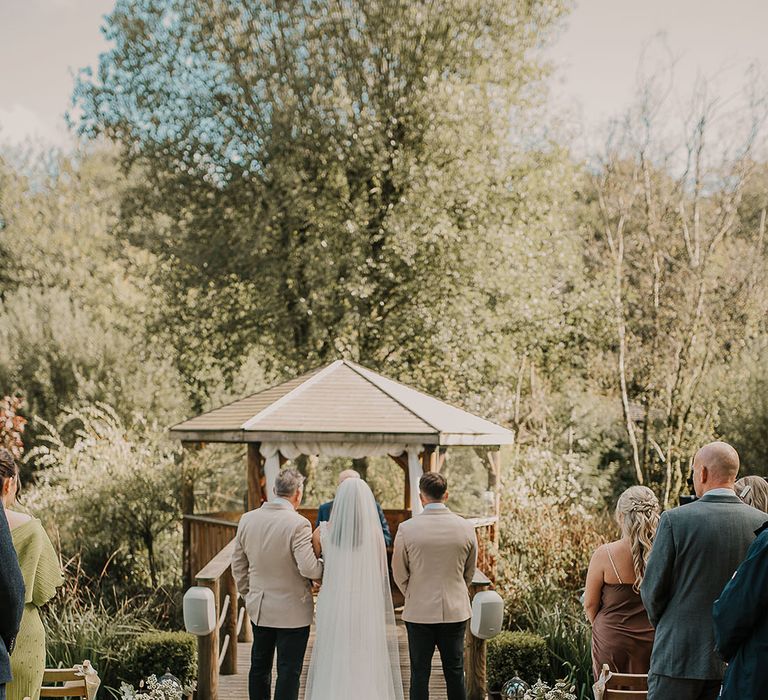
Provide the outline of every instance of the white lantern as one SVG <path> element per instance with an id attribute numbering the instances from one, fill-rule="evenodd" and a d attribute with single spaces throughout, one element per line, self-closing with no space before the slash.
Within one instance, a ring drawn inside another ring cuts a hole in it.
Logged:
<path id="1" fill-rule="evenodd" d="M 214 594 L 212 590 L 206 587 L 196 586 L 188 589 L 183 598 L 183 614 L 185 627 L 188 632 L 198 636 L 206 636 L 213 632 L 217 625 Z"/>
<path id="2" fill-rule="evenodd" d="M 489 639 L 496 636 L 502 629 L 504 610 L 504 601 L 495 591 L 481 591 L 474 596 L 472 604 L 472 614 L 470 628 L 471 634 L 480 639 Z"/>

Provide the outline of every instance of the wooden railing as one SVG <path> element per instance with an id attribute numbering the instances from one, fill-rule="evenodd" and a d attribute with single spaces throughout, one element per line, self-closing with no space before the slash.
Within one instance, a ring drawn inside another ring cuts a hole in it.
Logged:
<path id="1" fill-rule="evenodd" d="M 184 562 L 190 582 L 194 575 L 224 548 L 234 537 L 242 512 L 224 511 L 197 515 L 184 515 L 185 536 L 189 545 L 187 553 L 188 560 Z M 496 550 L 498 542 L 497 518 L 493 516 L 487 517 L 467 517 L 475 528 L 479 545 L 478 568 L 488 573 L 493 582 L 496 568 Z M 393 539 L 400 524 L 411 517 L 409 510 L 384 510 Z M 317 509 L 302 509 L 298 512 L 311 521 L 313 527 L 317 516 Z"/>
<path id="2" fill-rule="evenodd" d="M 478 570 L 485 572 L 489 578 L 491 584 L 495 583 L 497 566 L 498 536 L 498 518 L 494 516 L 488 516 L 484 517 L 471 517 L 467 518 L 474 526 L 478 543 L 478 557 L 477 566 Z"/>
<path id="3" fill-rule="evenodd" d="M 227 675 L 237 674 L 237 641 L 250 641 L 250 629 L 245 608 L 239 597 L 231 569 L 231 561 L 234 548 L 234 540 L 230 540 L 196 575 L 196 584 L 211 589 L 214 596 L 217 624 L 211 635 L 198 637 L 198 675 L 197 696 L 198 700 L 215 700 L 218 696 L 218 680 L 220 674 Z"/>
<path id="4" fill-rule="evenodd" d="M 229 512 L 218 512 L 201 515 L 184 515 L 184 528 L 190 545 L 187 554 L 188 559 L 184 562 L 185 570 L 191 582 L 196 573 L 205 567 L 235 537 L 238 521 L 243 513 Z"/>

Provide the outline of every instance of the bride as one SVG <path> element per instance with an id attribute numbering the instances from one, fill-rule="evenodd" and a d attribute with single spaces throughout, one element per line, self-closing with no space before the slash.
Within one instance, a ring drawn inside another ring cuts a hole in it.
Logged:
<path id="1" fill-rule="evenodd" d="M 340 486 L 334 499 L 330 522 L 321 523 L 313 539 L 317 553 L 324 558 L 324 576 L 317 603 L 316 634 L 307 680 L 306 700 L 403 700 L 403 689 L 399 663 L 399 648 L 389 581 L 385 546 L 374 497 L 368 485 L 361 479 L 347 479 Z"/>

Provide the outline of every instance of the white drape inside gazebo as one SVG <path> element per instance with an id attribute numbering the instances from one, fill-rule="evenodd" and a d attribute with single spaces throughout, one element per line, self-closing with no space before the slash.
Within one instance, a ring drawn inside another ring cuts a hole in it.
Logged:
<path id="1" fill-rule="evenodd" d="M 300 455 L 342 457 L 354 459 L 366 457 L 407 455 L 411 500 L 411 510 L 414 515 L 422 511 L 419 495 L 418 482 L 423 472 L 419 454 L 424 450 L 423 445 L 414 445 L 383 443 L 375 443 L 315 442 L 311 443 L 285 442 L 274 443 L 265 442 L 260 445 L 260 451 L 265 460 L 265 471 L 267 494 L 270 499 L 274 497 L 274 483 L 280 469 L 280 455 L 288 459 L 294 459 Z"/>

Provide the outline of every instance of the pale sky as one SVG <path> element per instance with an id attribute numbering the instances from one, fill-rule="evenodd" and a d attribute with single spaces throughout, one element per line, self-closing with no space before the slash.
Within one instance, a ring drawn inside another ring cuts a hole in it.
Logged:
<path id="1" fill-rule="evenodd" d="M 579 116 L 587 130 L 625 109 L 631 99 L 642 49 L 660 32 L 665 32 L 667 44 L 677 59 L 676 82 L 683 87 L 693 81 L 698 73 L 717 76 L 717 83 L 724 91 L 737 86 L 750 62 L 759 61 L 768 71 L 768 0 L 578 0 L 575 8 L 549 55 L 561 66 L 551 86 L 557 102 Z M 68 142 L 63 116 L 69 105 L 74 71 L 86 65 L 95 66 L 99 52 L 107 48 L 99 30 L 103 15 L 111 10 L 115 0 L 0 0 L 0 142 L 18 144 L 31 137 L 47 143 L 65 146 Z"/>
<path id="2" fill-rule="evenodd" d="M 98 54 L 107 47 L 99 29 L 103 16 L 112 9 L 115 0 L 0 0 L 0 142 L 18 143 L 28 137 L 63 146 L 68 143 L 63 114 L 68 110 L 73 83 L 72 75 L 78 68 L 96 64 Z"/>
<path id="3" fill-rule="evenodd" d="M 657 65 L 669 58 L 665 43 L 675 61 L 674 77 L 676 87 L 684 94 L 700 74 L 709 80 L 718 93 L 728 97 L 738 91 L 743 83 L 748 65 L 757 62 L 768 72 L 768 0 L 577 0 L 576 8 L 567 20 L 565 28 L 548 53 L 560 66 L 552 84 L 552 91 L 559 104 L 565 104 L 579 111 L 587 128 L 592 128 L 624 111 L 632 101 L 641 56 L 645 54 L 647 63 Z M 656 39 L 662 32 L 665 40 Z"/>

